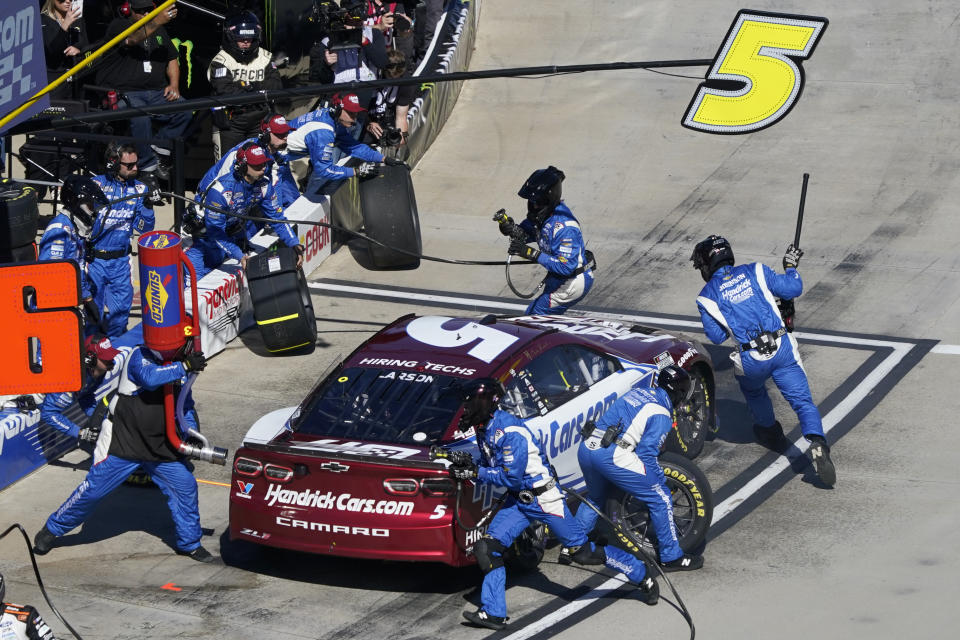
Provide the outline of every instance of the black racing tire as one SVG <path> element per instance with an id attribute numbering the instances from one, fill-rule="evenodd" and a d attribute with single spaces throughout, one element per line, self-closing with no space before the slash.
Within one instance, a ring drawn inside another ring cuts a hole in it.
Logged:
<path id="1" fill-rule="evenodd" d="M 504 557 L 505 564 L 509 570 L 529 572 L 537 568 L 543 557 L 546 546 L 546 526 L 542 523 L 533 523 L 518 536 L 507 551 Z"/>
<path id="2" fill-rule="evenodd" d="M 370 258 L 375 268 L 392 269 L 414 269 L 419 266 L 422 243 L 416 199 L 409 170 L 404 166 L 383 166 L 376 177 L 360 181 L 359 190 L 365 235 L 383 244 L 367 243 Z"/>
<path id="3" fill-rule="evenodd" d="M 247 265 L 247 276 L 254 316 L 265 347 L 269 352 L 276 354 L 303 354 L 312 352 L 316 344 L 317 332 L 315 315 L 308 286 L 302 270 L 296 268 L 296 255 L 292 248 L 278 247 L 275 252 L 269 251 L 250 258 Z"/>
<path id="4" fill-rule="evenodd" d="M 35 241 L 38 228 L 39 215 L 36 190 L 31 186 L 23 184 L 7 179 L 0 179 L 0 253 L 9 254 L 11 250 L 29 245 Z"/>
<path id="5" fill-rule="evenodd" d="M 674 414 L 676 428 L 671 430 L 665 442 L 665 450 L 692 460 L 702 452 L 708 431 L 712 431 L 715 418 L 713 409 L 710 382 L 702 368 L 696 367 L 689 372 L 691 377 L 691 398 L 682 406 L 677 407 Z"/>
<path id="6" fill-rule="evenodd" d="M 659 458 L 672 498 L 679 545 L 684 552 L 689 553 L 700 549 L 704 543 L 713 515 L 713 495 L 709 482 L 700 468 L 693 462 L 677 454 L 665 452 Z M 626 528 L 643 543 L 643 550 L 652 557 L 659 558 L 656 538 L 645 503 L 619 490 L 607 500 L 606 511 L 611 520 L 616 524 Z"/>

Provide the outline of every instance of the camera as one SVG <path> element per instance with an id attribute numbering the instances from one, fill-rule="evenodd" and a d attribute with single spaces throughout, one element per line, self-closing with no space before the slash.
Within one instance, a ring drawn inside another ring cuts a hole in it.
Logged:
<path id="1" fill-rule="evenodd" d="M 379 139 L 379 144 L 382 146 L 395 146 L 401 144 L 403 141 L 403 134 L 398 127 L 384 125 L 386 126 L 382 126 L 383 131 Z"/>
<path id="2" fill-rule="evenodd" d="M 345 49 L 358 48 L 362 45 L 362 30 L 358 28 L 348 29 L 347 24 L 357 27 L 361 26 L 366 15 L 364 2 L 345 1 L 343 7 L 339 6 L 332 0 L 313 0 L 313 4 L 306 14 L 306 22 L 313 27 L 314 32 L 313 36 L 315 41 L 320 41 L 325 37 L 329 37 L 327 49 L 332 52 Z"/>

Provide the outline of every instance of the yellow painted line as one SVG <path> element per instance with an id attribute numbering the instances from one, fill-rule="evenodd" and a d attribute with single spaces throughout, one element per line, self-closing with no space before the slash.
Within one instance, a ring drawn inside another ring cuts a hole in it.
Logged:
<path id="1" fill-rule="evenodd" d="M 275 318 L 263 321 L 257 321 L 257 325 L 266 325 L 289 320 L 297 318 L 300 314 L 296 313 L 289 315 Z"/>
<path id="2" fill-rule="evenodd" d="M 200 479 L 197 479 L 197 482 L 207 484 L 229 488 L 231 485 L 228 483 L 223 483 L 219 482 Z"/>

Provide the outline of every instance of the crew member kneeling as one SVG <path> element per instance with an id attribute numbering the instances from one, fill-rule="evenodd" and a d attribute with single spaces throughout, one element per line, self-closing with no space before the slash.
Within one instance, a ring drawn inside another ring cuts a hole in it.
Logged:
<path id="1" fill-rule="evenodd" d="M 234 217 L 238 215 L 250 215 L 277 220 L 269 224 L 284 244 L 298 252 L 298 268 L 303 264 L 303 248 L 298 239 L 275 206 L 276 200 L 272 184 L 264 176 L 267 165 L 267 156 L 262 147 L 252 141 L 237 151 L 233 168 L 230 174 L 217 177 L 208 188 L 198 199 L 205 205 L 210 205 L 204 209 L 204 231 L 194 239 L 194 245 L 185 253 L 195 268 L 198 279 L 220 266 L 227 258 L 233 258 L 240 262 L 242 267 L 246 267 L 246 248 L 250 239 L 259 231 L 263 224 Z"/>
<path id="2" fill-rule="evenodd" d="M 625 574 L 633 582 L 638 584 L 645 602 L 655 605 L 659 597 L 659 587 L 645 563 L 620 548 L 598 546 L 588 540 L 586 532 L 567 507 L 539 441 L 521 419 L 497 407 L 505 391 L 496 379 L 485 378 L 472 381 L 467 385 L 460 429 L 465 432 L 474 427 L 481 452 L 480 467 L 451 467 L 451 475 L 458 480 L 474 479 L 478 482 L 506 488 L 509 494 L 504 505 L 493 518 L 486 533 L 476 544 L 473 552 L 484 575 L 481 593 L 482 606 L 475 612 L 463 612 L 464 617 L 474 625 L 495 629 L 504 629 L 507 618 L 504 554 L 516 538 L 533 522 L 545 523 L 564 546 L 568 559 L 584 565 L 605 565 Z"/>

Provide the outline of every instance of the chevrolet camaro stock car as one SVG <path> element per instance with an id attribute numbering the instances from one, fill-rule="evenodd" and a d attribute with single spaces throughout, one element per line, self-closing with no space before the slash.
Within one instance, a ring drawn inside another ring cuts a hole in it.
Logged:
<path id="1" fill-rule="evenodd" d="M 699 470 L 687 460 L 700 452 L 706 433 L 715 423 L 713 367 L 709 356 L 699 343 L 643 326 L 627 326 L 599 318 L 548 316 L 461 318 L 407 315 L 386 326 L 324 375 L 300 405 L 271 412 L 251 426 L 234 458 L 230 499 L 230 537 L 259 545 L 357 558 L 440 562 L 458 566 L 474 563 L 468 551 L 484 530 L 470 530 L 495 501 L 494 487 L 464 483 L 461 494 L 447 472 L 448 461 L 430 456 L 431 447 L 468 450 L 479 456 L 473 431 L 459 430 L 463 382 L 480 376 L 502 379 L 506 389 L 505 408 L 524 418 L 541 440 L 563 487 L 582 492 L 585 487 L 576 458 L 581 428 L 637 383 L 654 384 L 658 370 L 671 363 L 684 367 L 694 379 L 690 400 L 675 411 L 676 423 L 661 458 L 674 499 L 681 546 L 692 549 L 703 541 L 712 511 L 709 485 Z M 648 522 L 644 507 L 621 494 L 602 506 L 614 519 L 644 536 Z"/>

